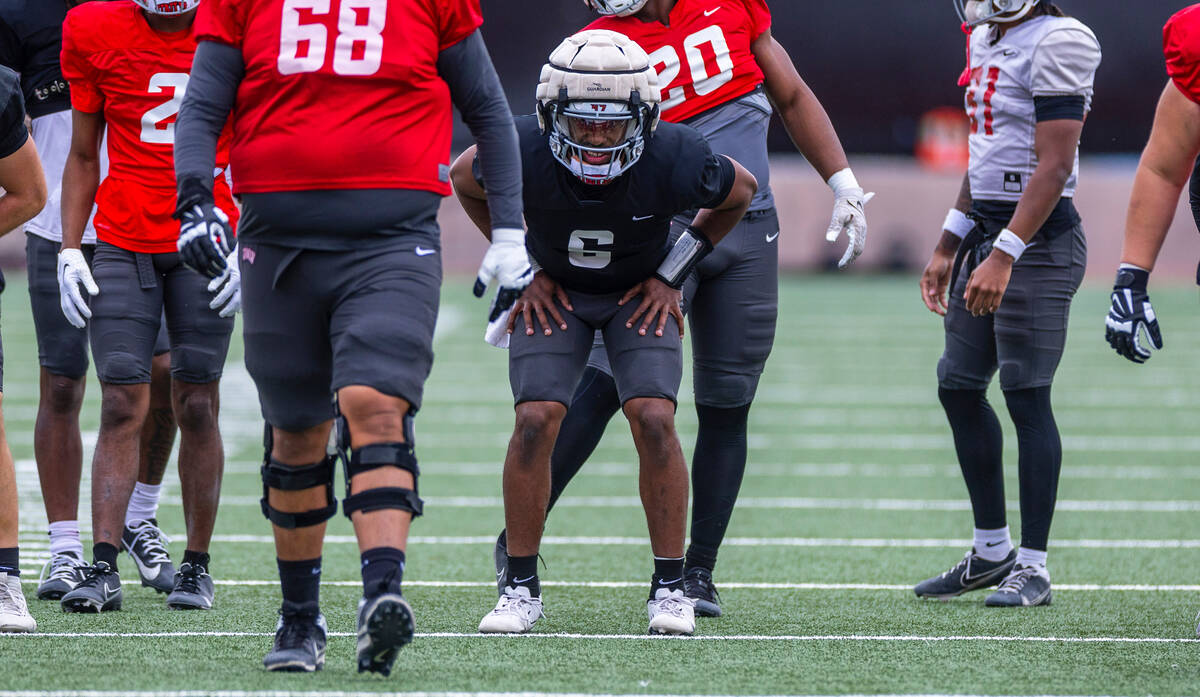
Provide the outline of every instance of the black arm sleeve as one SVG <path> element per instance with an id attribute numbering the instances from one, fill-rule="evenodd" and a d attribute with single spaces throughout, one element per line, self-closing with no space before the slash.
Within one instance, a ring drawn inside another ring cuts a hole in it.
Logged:
<path id="1" fill-rule="evenodd" d="M 477 142 L 480 174 L 485 182 L 493 228 L 523 228 L 521 163 L 518 140 L 510 108 L 480 33 L 476 32 L 440 53 L 437 64 L 439 74 L 449 86 L 452 99 Z"/>
<path id="2" fill-rule="evenodd" d="M 1068 95 L 1064 96 L 1034 96 L 1036 122 L 1054 120 L 1073 120 L 1084 121 L 1086 100 L 1083 96 Z"/>
<path id="3" fill-rule="evenodd" d="M 197 48 L 186 92 L 177 120 L 174 154 L 176 176 L 181 188 L 185 179 L 198 180 L 211 192 L 218 140 L 234 104 L 238 87 L 244 75 L 244 65 L 241 52 L 238 48 L 217 42 L 201 41 Z"/>
<path id="4" fill-rule="evenodd" d="M 25 113 L 23 97 L 19 85 L 16 73 L 5 68 L 0 68 L 0 158 L 5 158 L 13 154 L 23 146 L 30 137 L 25 123 Z"/>

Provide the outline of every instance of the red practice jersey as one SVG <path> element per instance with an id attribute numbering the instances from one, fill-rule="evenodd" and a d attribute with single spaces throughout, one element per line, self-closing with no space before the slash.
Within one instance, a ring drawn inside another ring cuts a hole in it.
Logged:
<path id="1" fill-rule="evenodd" d="M 237 194 L 330 189 L 416 189 L 448 195 L 452 116 L 449 88 L 438 74 L 436 64 L 440 52 L 472 34 L 483 23 L 478 0 L 204 0 L 198 13 L 199 40 L 220 42 L 241 49 L 246 71 L 235 98 L 232 160 Z"/>
<path id="2" fill-rule="evenodd" d="M 1164 29 L 1164 52 L 1168 74 L 1178 89 L 1191 100 L 1200 103 L 1200 3 L 1184 9 L 1173 16 L 1167 23 Z"/>
<path id="3" fill-rule="evenodd" d="M 644 22 L 634 17 L 602 17 L 590 24 L 586 29 L 605 29 L 619 32 L 631 38 L 650 54 L 650 62 L 658 74 L 661 96 L 661 109 L 664 120 L 679 122 L 751 92 L 763 81 L 763 74 L 751 50 L 752 43 L 771 27 L 771 16 L 765 0 L 678 0 L 670 14 L 670 27 L 657 22 Z"/>
<path id="4" fill-rule="evenodd" d="M 196 44 L 194 30 L 164 35 L 150 28 L 141 9 L 129 0 L 110 2 L 87 2 L 70 11 L 63 26 L 62 73 L 70 84 L 72 106 L 81 113 L 102 113 L 107 125 L 109 172 L 101 184 L 96 197 L 97 210 L 94 221 L 98 239 L 130 251 L 150 253 L 175 252 L 180 224 L 171 218 L 176 204 L 173 152 L 176 117 L 184 96 Z M 234 218 L 237 212 L 224 173 L 213 182 L 217 204 Z M 222 137 L 217 160 L 218 167 L 225 168 L 228 162 L 229 132 Z"/>

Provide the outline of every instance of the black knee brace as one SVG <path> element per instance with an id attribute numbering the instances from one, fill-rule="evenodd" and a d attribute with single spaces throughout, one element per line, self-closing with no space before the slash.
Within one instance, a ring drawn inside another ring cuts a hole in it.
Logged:
<path id="1" fill-rule="evenodd" d="M 264 436 L 264 463 L 261 469 L 263 484 L 263 496 L 260 503 L 264 516 L 277 526 L 289 529 L 312 526 L 325 522 L 336 514 L 337 504 L 333 494 L 333 484 L 336 456 L 327 456 L 319 462 L 300 466 L 287 465 L 274 460 L 272 456 L 273 442 L 271 426 L 267 423 Z M 269 489 L 293 491 L 306 489 L 322 485 L 326 487 L 327 505 L 323 508 L 297 513 L 279 511 L 269 504 Z"/>
<path id="2" fill-rule="evenodd" d="M 413 420 L 411 413 L 404 418 L 405 443 L 378 443 L 351 449 L 349 428 L 343 416 L 337 419 L 339 452 L 345 464 L 346 489 L 347 494 L 343 501 L 343 512 L 349 519 L 355 511 L 369 512 L 377 510 L 392 509 L 409 511 L 414 518 L 423 514 L 423 502 L 419 497 L 416 483 L 419 475 L 419 470 L 413 447 Z M 414 482 L 413 489 L 397 487 L 379 487 L 351 494 L 351 478 L 360 473 L 388 466 L 406 470 L 412 474 Z"/>

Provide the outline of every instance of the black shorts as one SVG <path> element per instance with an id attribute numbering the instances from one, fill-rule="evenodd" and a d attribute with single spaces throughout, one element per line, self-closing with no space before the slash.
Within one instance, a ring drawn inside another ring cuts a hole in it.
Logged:
<path id="1" fill-rule="evenodd" d="M 432 343 L 439 305 L 442 274 L 440 249 L 429 235 L 405 237 L 378 237 L 351 250 L 305 249 L 243 241 L 240 255 L 246 366 L 257 387 L 264 420 L 274 426 L 294 433 L 333 418 L 332 399 L 337 390 L 350 385 L 364 385 L 409 402 L 413 411 L 419 409 L 433 358 Z"/>
<path id="2" fill-rule="evenodd" d="M 26 232 L 27 278 L 40 365 L 51 374 L 76 379 L 85 376 L 89 365 L 88 331 L 71 326 L 62 312 L 57 274 L 57 257 L 60 243 Z M 154 355 L 165 353 L 169 350 L 165 321 L 161 321 L 155 341 Z M 91 267 L 96 245 L 84 244 L 81 251 Z M 91 297 L 84 293 L 85 300 Z"/>
<path id="3" fill-rule="evenodd" d="M 177 253 L 148 254 L 132 252 L 100 241 L 93 254 L 92 273 L 101 292 L 91 299 L 90 339 L 99 380 L 113 384 L 134 384 L 150 382 L 151 363 L 165 318 L 171 356 L 171 376 L 183 382 L 203 384 L 217 381 L 221 376 L 234 323 L 234 318 L 222 318 L 209 305 L 213 295 L 207 291 L 208 279 L 181 264 Z"/>
<path id="4" fill-rule="evenodd" d="M 676 321 L 669 318 L 660 338 L 649 329 L 644 337 L 638 333 L 639 322 L 633 329 L 626 328 L 625 323 L 639 305 L 636 299 L 622 307 L 617 304 L 623 293 L 596 295 L 567 291 L 574 311 L 559 307 L 568 326 L 566 331 L 556 328 L 549 337 L 538 331 L 527 337 L 523 317 L 517 316 L 509 347 L 509 375 L 515 403 L 531 401 L 555 401 L 568 406 L 592 350 L 594 333 L 600 332 L 604 340 L 607 363 L 611 365 L 621 405 L 633 398 L 658 398 L 676 401 L 682 374 L 682 346 Z"/>

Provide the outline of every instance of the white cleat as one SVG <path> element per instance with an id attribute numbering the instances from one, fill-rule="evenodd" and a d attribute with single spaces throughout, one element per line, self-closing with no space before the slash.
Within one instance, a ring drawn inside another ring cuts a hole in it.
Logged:
<path id="1" fill-rule="evenodd" d="M 9 633 L 31 633 L 36 631 L 37 627 L 36 622 L 29 612 L 21 586 L 20 578 L 6 573 L 0 573 L 0 632 Z"/>
<path id="2" fill-rule="evenodd" d="M 647 602 L 647 609 L 649 617 L 649 635 L 680 635 L 689 636 L 694 634 L 695 628 L 694 600 L 685 596 L 682 590 L 669 590 L 665 588 L 658 588 L 655 593 L 655 597 Z"/>
<path id="3" fill-rule="evenodd" d="M 497 602 L 496 607 L 481 620 L 478 629 L 479 633 L 497 633 L 518 634 L 528 632 L 539 618 L 544 616 L 541 597 L 532 597 L 528 588 L 524 586 L 507 586 Z"/>

